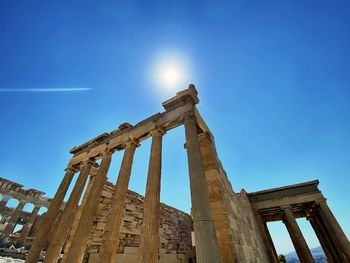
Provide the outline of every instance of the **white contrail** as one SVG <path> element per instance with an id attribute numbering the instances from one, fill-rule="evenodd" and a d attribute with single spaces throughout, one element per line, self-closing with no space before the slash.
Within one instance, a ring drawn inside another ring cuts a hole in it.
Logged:
<path id="1" fill-rule="evenodd" d="M 14 89 L 8 88 L 0 88 L 0 92 L 61 92 L 80 91 L 84 91 L 91 90 L 91 88 L 30 88 L 26 89 L 22 88 L 12 88 Z"/>

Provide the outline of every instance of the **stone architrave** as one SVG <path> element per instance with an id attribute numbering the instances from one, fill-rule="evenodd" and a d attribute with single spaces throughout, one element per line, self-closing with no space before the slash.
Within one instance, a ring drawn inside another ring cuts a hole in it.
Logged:
<path id="1" fill-rule="evenodd" d="M 20 200 L 20 201 L 18 205 L 11 216 L 11 217 L 1 235 L 0 239 L 3 240 L 4 240 L 9 237 L 10 233 L 11 234 L 15 227 L 17 223 L 18 218 L 20 217 L 24 207 L 26 203 L 24 200 Z"/>
<path id="2" fill-rule="evenodd" d="M 26 258 L 26 263 L 37 263 L 39 260 L 40 254 L 43 247 L 46 243 L 49 238 L 48 236 L 52 227 L 54 223 L 64 198 L 72 180 L 74 175 L 78 171 L 74 168 L 70 166 L 66 169 L 66 173 L 45 215 L 41 221 L 39 228 L 39 231 L 32 245 L 29 253 Z"/>
<path id="3" fill-rule="evenodd" d="M 0 214 L 4 211 L 7 203 L 10 198 L 11 200 L 11 197 L 7 195 L 2 195 L 2 200 L 0 202 Z"/>
<path id="4" fill-rule="evenodd" d="M 101 246 L 100 250 L 99 255 L 100 262 L 110 263 L 114 263 L 115 261 L 117 251 L 119 242 L 119 235 L 122 224 L 125 207 L 125 201 L 127 194 L 128 187 L 132 166 L 135 151 L 137 144 L 136 142 L 129 142 L 126 146 L 123 159 L 121 165 L 111 204 L 107 218 L 106 225 L 104 232 Z"/>
<path id="5" fill-rule="evenodd" d="M 104 186 L 107 181 L 107 175 L 111 161 L 112 152 L 106 150 L 103 154 L 102 160 L 99 168 L 92 188 L 89 194 L 78 225 L 77 228 L 74 239 L 67 254 L 64 254 L 63 258 L 65 262 L 70 263 L 79 263 L 83 261 L 84 254 L 88 237 L 92 226 L 95 214 L 96 214 L 100 196 Z"/>
<path id="6" fill-rule="evenodd" d="M 53 263 L 57 262 L 58 258 L 65 241 L 67 237 L 68 232 L 73 222 L 74 216 L 77 210 L 79 201 L 85 186 L 87 180 L 90 173 L 91 168 L 94 162 L 89 159 L 82 163 L 81 171 L 73 189 L 69 199 L 66 205 L 61 217 L 49 243 L 49 247 L 44 260 L 44 263 Z"/>
<path id="7" fill-rule="evenodd" d="M 314 263 L 314 260 L 309 249 L 307 244 L 297 223 L 289 207 L 285 207 L 283 208 L 282 208 L 284 212 L 285 218 L 284 222 L 290 235 L 293 244 L 299 259 L 301 263 Z"/>
<path id="8" fill-rule="evenodd" d="M 198 263 L 220 263 L 220 257 L 214 224 L 211 213 L 210 207 L 209 196 L 205 178 L 203 164 L 198 137 L 197 130 L 196 120 L 194 115 L 189 115 L 184 118 L 184 122 L 186 135 L 186 144 L 188 160 L 191 194 L 192 209 L 191 211 L 193 216 L 196 248 L 196 257 Z"/>
<path id="9" fill-rule="evenodd" d="M 165 131 L 158 129 L 151 132 L 152 138 L 151 153 L 149 163 L 148 174 L 144 204 L 144 211 L 141 234 L 140 246 L 139 263 L 154 263 L 158 262 L 159 231 L 160 223 L 160 193 L 161 171 L 162 140 L 162 137 Z"/>
<path id="10" fill-rule="evenodd" d="M 38 213 L 41 207 L 40 204 L 37 204 L 32 211 L 29 217 L 29 218 L 26 223 L 23 227 L 21 231 L 20 237 L 17 240 L 17 242 L 18 244 L 25 243 L 26 239 L 28 236 L 31 230 Z"/>

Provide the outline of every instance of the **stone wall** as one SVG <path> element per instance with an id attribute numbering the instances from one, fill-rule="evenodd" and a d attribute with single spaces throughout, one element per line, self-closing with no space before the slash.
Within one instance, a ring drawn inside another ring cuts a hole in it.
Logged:
<path id="1" fill-rule="evenodd" d="M 221 262 L 226 263 L 230 263 L 235 262 L 239 263 L 252 262 L 256 263 L 260 262 L 264 263 L 269 262 L 266 250 L 248 199 L 247 194 L 243 191 L 237 195 L 233 190 L 216 152 L 214 140 L 211 134 L 207 133 L 199 135 L 201 151 L 211 206 L 221 257 Z"/>
<path id="2" fill-rule="evenodd" d="M 189 215 L 181 211 L 161 203 L 160 231 L 159 250 L 159 262 L 175 263 L 188 262 L 188 258 L 193 258 L 194 254 L 191 239 L 192 221 Z M 117 252 L 118 254 L 117 258 L 122 262 L 138 262 L 138 255 L 142 222 L 144 197 L 132 191 L 128 191 L 126 202 L 126 207 L 123 225 L 121 231 L 120 242 Z M 105 186 L 101 195 L 98 209 L 87 245 L 85 260 L 87 262 L 98 262 L 97 257 L 102 240 L 103 233 L 106 223 L 107 214 L 113 193 L 113 185 L 109 183 Z"/>

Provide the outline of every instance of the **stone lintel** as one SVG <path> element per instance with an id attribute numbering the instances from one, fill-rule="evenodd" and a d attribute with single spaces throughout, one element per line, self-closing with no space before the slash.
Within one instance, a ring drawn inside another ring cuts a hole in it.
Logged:
<path id="1" fill-rule="evenodd" d="M 248 195 L 250 202 L 259 202 L 268 200 L 272 200 L 279 199 L 287 197 L 292 197 L 298 195 L 304 194 L 308 194 L 321 193 L 318 188 L 319 181 L 317 180 L 313 180 L 315 181 L 311 181 L 303 183 L 291 185 L 286 186 L 277 188 L 270 189 L 256 192 L 248 193 Z"/>
<path id="2" fill-rule="evenodd" d="M 252 209 L 256 209 L 260 210 L 265 209 L 277 208 L 281 206 L 285 206 L 298 204 L 298 205 L 319 201 L 324 199 L 321 193 L 315 193 L 313 194 L 299 195 L 287 197 L 279 198 L 263 201 L 255 202 L 251 202 Z"/>
<path id="3" fill-rule="evenodd" d="M 81 153 L 91 149 L 102 142 L 103 143 L 107 143 L 114 138 L 121 136 L 134 130 L 150 122 L 150 121 L 157 122 L 162 117 L 163 113 L 158 113 L 140 122 L 134 126 L 128 123 L 124 123 L 119 126 L 119 129 L 115 130 L 110 133 L 104 133 L 87 142 L 75 147 L 70 150 L 70 153 L 77 155 L 81 154 Z M 175 110 L 187 104 L 193 105 L 198 104 L 199 100 L 197 96 L 198 92 L 196 90 L 194 85 L 190 84 L 188 89 L 178 92 L 176 96 L 164 102 L 163 105 L 167 112 Z M 147 138 L 148 136 L 146 131 L 143 135 Z M 177 127 L 178 123 L 173 127 L 169 127 L 172 128 Z"/>
<path id="4" fill-rule="evenodd" d="M 70 153 L 75 154 L 79 152 L 83 149 L 84 149 L 89 146 L 93 145 L 102 141 L 104 141 L 104 139 L 109 137 L 109 135 L 108 133 L 104 133 L 100 135 L 85 143 L 75 147 L 70 150 Z"/>
<path id="5" fill-rule="evenodd" d="M 119 149 L 117 148 L 126 144 L 130 139 L 134 139 L 140 142 L 146 139 L 150 136 L 150 132 L 156 128 L 159 127 L 163 128 L 166 131 L 177 127 L 182 124 L 182 117 L 189 113 L 189 112 L 193 111 L 193 105 L 189 104 L 185 105 L 167 112 L 159 113 L 150 117 L 134 126 L 126 129 L 121 133 L 107 136 L 101 141 L 97 143 L 94 142 L 90 147 L 87 142 L 85 148 L 81 148 L 81 150 L 75 152 L 75 154 L 70 161 L 70 165 L 75 165 L 87 158 L 98 158 L 98 156 L 106 146 L 110 149 Z"/>

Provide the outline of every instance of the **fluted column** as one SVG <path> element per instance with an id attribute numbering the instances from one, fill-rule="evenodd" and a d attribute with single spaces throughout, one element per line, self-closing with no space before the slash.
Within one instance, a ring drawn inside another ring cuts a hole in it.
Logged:
<path id="1" fill-rule="evenodd" d="M 154 263 L 158 262 L 159 231 L 160 221 L 160 194 L 161 172 L 162 143 L 163 130 L 158 129 L 151 132 L 152 138 L 151 152 L 149 162 L 147 182 L 144 203 L 144 210 L 141 234 L 140 246 L 139 263 Z"/>
<path id="2" fill-rule="evenodd" d="M 73 177 L 77 170 L 70 166 L 66 169 L 66 173 L 45 215 L 41 221 L 39 228 L 39 231 L 31 247 L 31 249 L 26 259 L 26 263 L 37 263 L 39 259 L 41 251 L 43 247 L 49 238 L 48 236 L 53 225 L 55 221 L 57 215 L 62 203 Z"/>
<path id="3" fill-rule="evenodd" d="M 325 254 L 327 258 L 327 262 L 330 263 L 336 263 L 341 262 L 341 261 L 336 250 L 335 251 L 334 245 L 332 241 L 327 233 L 326 229 L 323 226 L 318 217 L 318 213 L 314 212 L 316 213 L 309 214 L 311 213 L 308 214 L 307 219 L 310 223 L 318 239 Z"/>
<path id="4" fill-rule="evenodd" d="M 82 202 L 75 216 L 73 224 L 71 230 L 70 228 L 68 239 L 64 247 L 64 254 L 67 254 L 75 237 L 75 235 L 81 216 L 83 211 L 86 204 L 87 199 L 90 193 L 96 174 L 92 175 L 91 173 L 90 177 L 87 188 L 86 188 Z M 65 263 L 66 259 L 67 258 L 62 258 L 61 263 Z"/>
<path id="5" fill-rule="evenodd" d="M 137 144 L 136 142 L 129 142 L 126 146 L 117 181 L 114 192 L 107 219 L 102 242 L 99 254 L 100 262 L 109 263 L 115 263 L 116 254 L 119 243 L 119 238 L 120 230 L 122 225 L 125 208 L 125 203 L 131 171 L 134 155 Z"/>
<path id="6" fill-rule="evenodd" d="M 209 196 L 205 178 L 203 165 L 198 138 L 196 120 L 194 115 L 184 117 L 184 121 L 186 136 L 186 145 L 188 158 L 188 162 L 191 192 L 192 212 L 194 227 L 196 247 L 196 257 L 198 263 L 220 263 L 220 258 L 216 235 L 214 224 L 210 208 Z"/>
<path id="7" fill-rule="evenodd" d="M 332 233 L 335 237 L 340 246 L 342 251 L 349 262 L 350 260 L 350 245 L 349 241 L 333 214 L 329 208 L 325 200 L 322 202 L 318 202 L 319 208 L 320 206 L 320 211 L 321 215 L 325 217 L 325 223 L 329 223 L 328 224 L 332 230 Z"/>
<path id="8" fill-rule="evenodd" d="M 278 256 L 272 239 L 266 222 L 263 222 L 263 231 L 264 231 L 267 243 L 267 247 L 269 248 L 269 256 L 271 260 L 272 261 L 277 263 L 278 261 Z"/>
<path id="9" fill-rule="evenodd" d="M 5 227 L 5 228 L 2 233 L 0 239 L 3 241 L 9 237 L 9 236 L 12 232 L 14 228 L 17 223 L 18 218 L 20 217 L 24 207 L 26 203 L 24 200 L 20 200 L 19 204 L 18 205 L 12 214 L 10 219 Z"/>
<path id="10" fill-rule="evenodd" d="M 284 222 L 290 235 L 293 244 L 299 259 L 301 263 L 314 263 L 314 260 L 309 249 L 307 244 L 297 223 L 290 209 L 286 207 L 282 209 L 284 210 L 285 219 Z"/>
<path id="11" fill-rule="evenodd" d="M 11 197 L 7 195 L 2 194 L 4 195 L 2 195 L 2 200 L 0 202 L 0 214 L 2 214 L 5 209 L 7 203 L 10 198 L 11 200 Z"/>
<path id="12" fill-rule="evenodd" d="M 65 262 L 70 263 L 78 263 L 82 262 L 84 255 L 86 244 L 93 222 L 97 209 L 102 190 L 107 181 L 107 175 L 108 171 L 111 161 L 112 152 L 108 151 L 105 151 L 92 188 L 88 197 L 77 228 L 75 235 L 75 237 L 67 254 L 64 254 Z"/>
<path id="13" fill-rule="evenodd" d="M 31 230 L 34 222 L 37 216 L 37 214 L 41 207 L 40 205 L 36 204 L 31 213 L 26 223 L 23 227 L 21 231 L 20 237 L 17 239 L 17 243 L 20 244 L 25 242 L 27 237 Z"/>
<path id="14" fill-rule="evenodd" d="M 67 237 L 68 232 L 71 226 L 74 219 L 74 216 L 77 210 L 79 201 L 85 186 L 87 180 L 90 173 L 91 168 L 94 162 L 89 159 L 82 163 L 82 168 L 79 176 L 73 189 L 69 199 L 66 205 L 61 218 L 54 232 L 50 241 L 48 250 L 45 257 L 44 263 L 53 263 L 57 262 L 62 248 Z"/>

